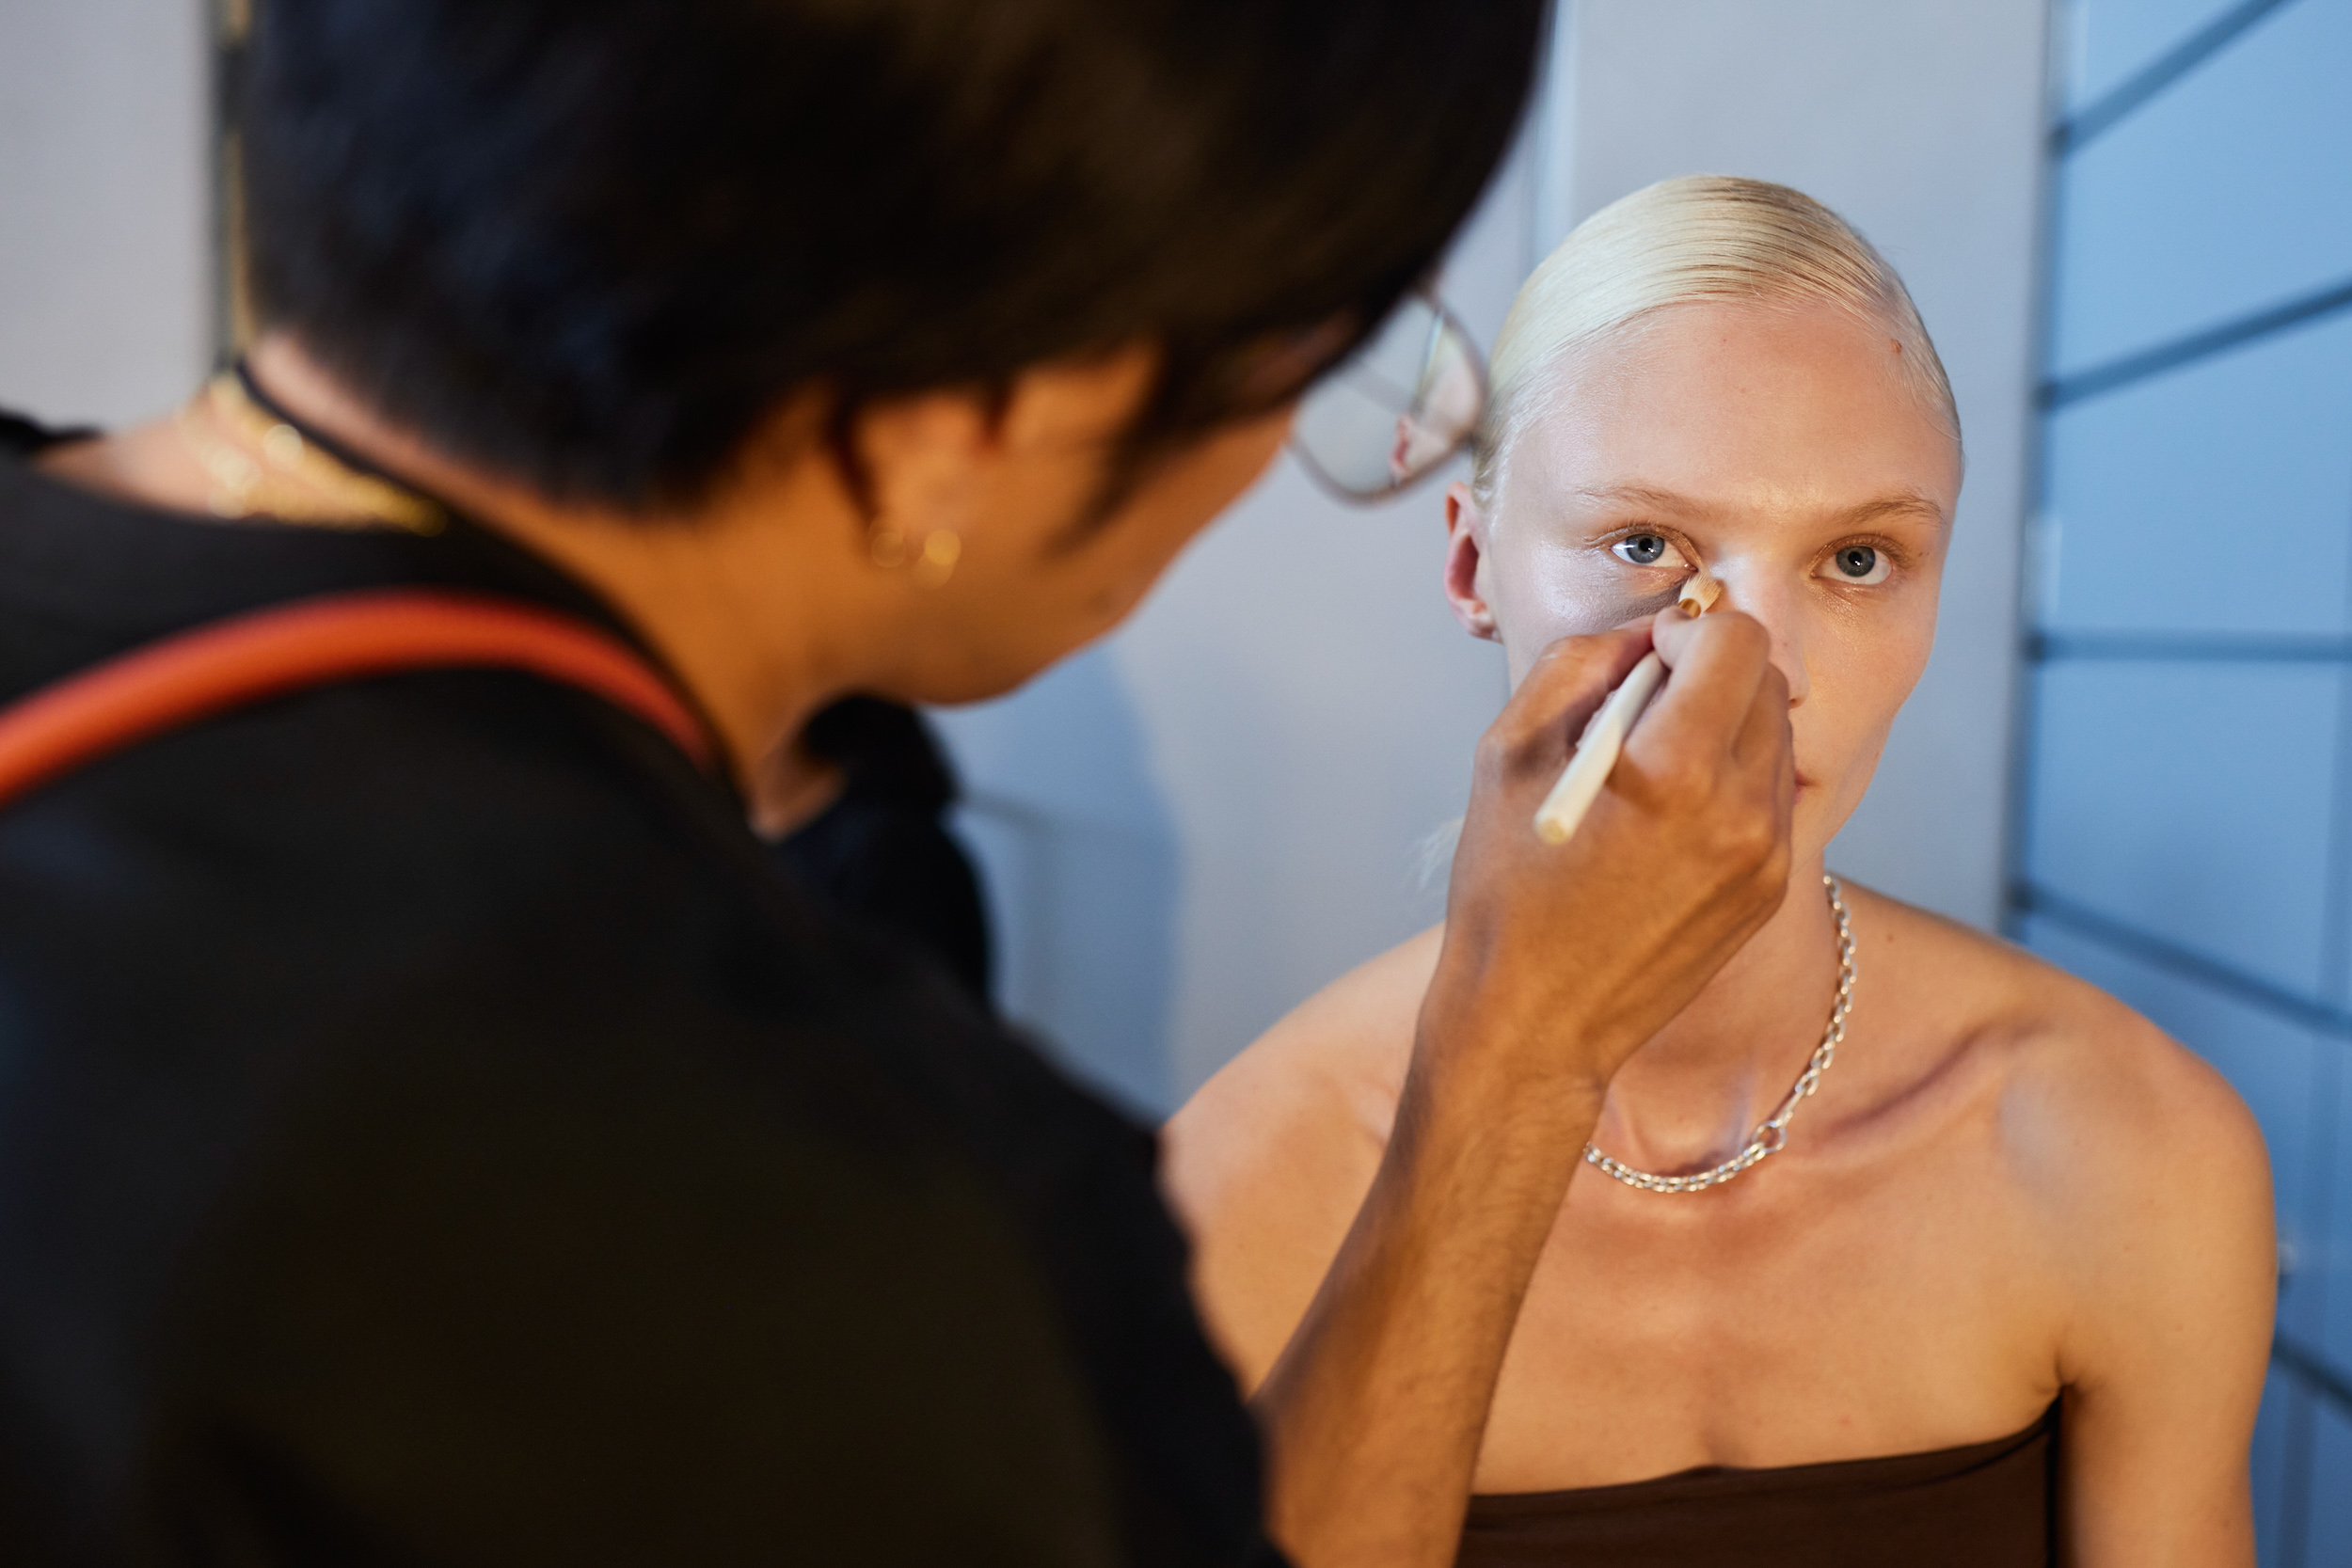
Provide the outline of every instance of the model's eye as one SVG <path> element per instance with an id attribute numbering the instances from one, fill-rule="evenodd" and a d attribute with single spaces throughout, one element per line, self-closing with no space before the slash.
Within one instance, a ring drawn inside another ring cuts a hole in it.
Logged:
<path id="1" fill-rule="evenodd" d="M 1659 564 L 1674 552 L 1674 547 L 1661 536 L 1650 534 L 1634 534 L 1612 546 L 1613 551 L 1619 559 L 1639 566 L 1650 566 Z"/>
<path id="2" fill-rule="evenodd" d="M 1836 579 L 1850 584 L 1867 585 L 1883 581 L 1889 574 L 1889 564 L 1878 550 L 1868 546 L 1850 545 L 1836 549 L 1830 561 Z"/>

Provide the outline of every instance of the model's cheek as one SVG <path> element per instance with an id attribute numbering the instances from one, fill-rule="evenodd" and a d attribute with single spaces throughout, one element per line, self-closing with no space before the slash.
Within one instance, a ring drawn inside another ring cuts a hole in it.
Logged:
<path id="1" fill-rule="evenodd" d="M 1860 658 L 1838 660 L 1833 669 L 1815 669 L 1810 696 L 1792 712 L 1796 763 L 1801 785 L 1797 802 L 1800 838 L 1809 845 L 1825 845 L 1843 826 L 1864 799 L 1875 775 L 1894 722 L 1913 682 L 1906 647 L 1872 646 Z"/>
<path id="2" fill-rule="evenodd" d="M 1855 736 L 1817 708 L 1810 716 L 1802 708 L 1792 718 L 1797 733 L 1796 834 L 1801 848 L 1810 850 L 1825 846 L 1840 830 L 1867 792 L 1884 736 Z"/>
<path id="3" fill-rule="evenodd" d="M 1661 575 L 1636 572 L 1589 546 L 1567 546 L 1536 539 L 1500 547 L 1491 573 L 1501 591 L 1493 602 L 1499 633 L 1510 655 L 1514 681 L 1545 647 L 1564 637 L 1595 634 L 1641 619 L 1670 603 L 1677 582 L 1661 580 Z"/>

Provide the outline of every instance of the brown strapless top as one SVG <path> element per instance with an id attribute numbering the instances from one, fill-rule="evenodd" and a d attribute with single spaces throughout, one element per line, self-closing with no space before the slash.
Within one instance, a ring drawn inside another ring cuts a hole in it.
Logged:
<path id="1" fill-rule="evenodd" d="M 1993 1442 L 1928 1453 L 1764 1469 L 1708 1467 L 1633 1483 L 1552 1492 L 1486 1495 L 1471 1497 L 1456 1568 L 1677 1568 L 1735 1562 L 1746 1568 L 2046 1568 L 2056 1557 L 2059 1406 L 2056 1402 L 2032 1428 Z"/>

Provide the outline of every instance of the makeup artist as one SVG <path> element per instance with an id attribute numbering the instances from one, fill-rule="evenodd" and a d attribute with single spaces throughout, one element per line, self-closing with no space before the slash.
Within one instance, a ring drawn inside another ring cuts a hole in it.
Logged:
<path id="1" fill-rule="evenodd" d="M 1787 696 L 1756 623 L 1731 614 L 1659 629 L 1675 674 L 1583 832 L 1555 850 L 1528 827 L 1585 715 L 1650 644 L 1647 630 L 1565 641 L 1539 659 L 1481 750 L 1446 932 L 1390 1151 L 1332 1270 L 1249 1417 L 1195 1323 L 1180 1238 L 1152 1190 L 1151 1140 L 1029 1056 L 927 958 L 838 927 L 775 873 L 746 818 L 809 716 L 848 692 L 933 704 L 1001 693 L 1110 627 L 1283 444 L 1294 403 L 1429 270 L 1513 135 L 1544 23 L 1529 0 L 268 0 L 242 103 L 250 277 L 262 330 L 247 363 L 156 423 L 94 437 L 0 429 L 0 1559 L 11 1564 L 1245 1563 L 1448 1562 L 1515 1310 L 1613 1073 L 1780 904 L 1789 852 Z"/>

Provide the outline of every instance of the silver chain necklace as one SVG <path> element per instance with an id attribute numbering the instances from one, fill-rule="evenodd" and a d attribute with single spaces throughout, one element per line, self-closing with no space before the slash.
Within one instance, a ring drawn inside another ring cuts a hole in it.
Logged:
<path id="1" fill-rule="evenodd" d="M 1708 1170 L 1684 1176 L 1661 1176 L 1639 1170 L 1607 1155 L 1588 1141 L 1583 1149 L 1584 1160 L 1624 1184 L 1644 1191 L 1673 1194 L 1698 1191 L 1726 1182 L 1785 1148 L 1788 1126 L 1803 1101 L 1816 1092 L 1820 1079 L 1832 1064 L 1838 1045 L 1843 1041 L 1855 976 L 1854 943 L 1840 884 L 1833 875 L 1822 878 L 1837 930 L 1839 969 L 1836 994 L 1823 1037 L 1797 1080 L 1769 1118 L 1758 1126 L 1747 1146 L 1729 1160 Z"/>

